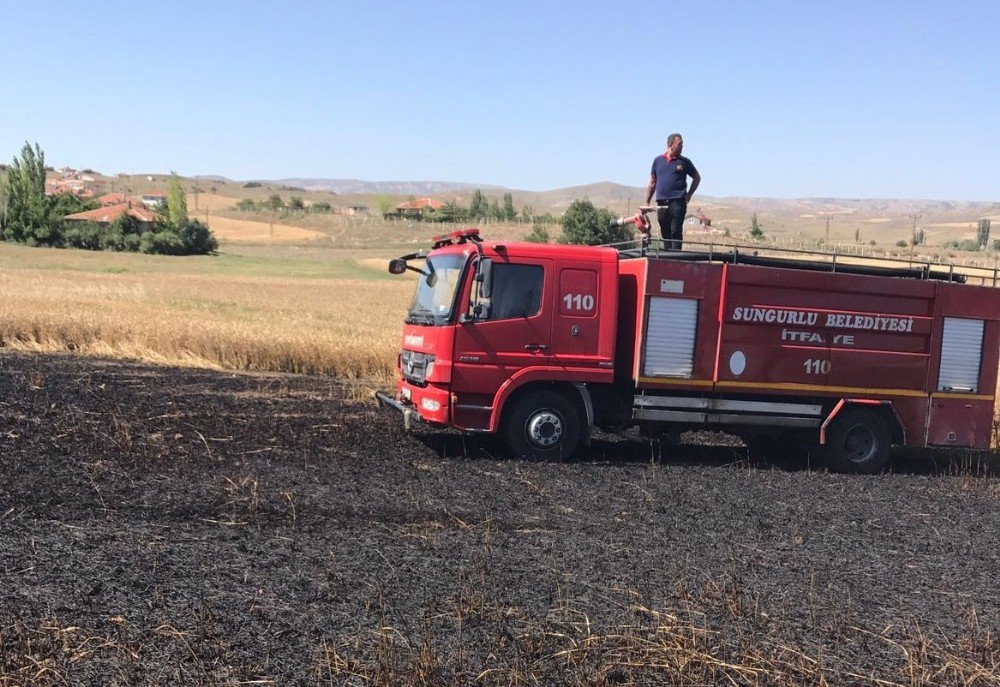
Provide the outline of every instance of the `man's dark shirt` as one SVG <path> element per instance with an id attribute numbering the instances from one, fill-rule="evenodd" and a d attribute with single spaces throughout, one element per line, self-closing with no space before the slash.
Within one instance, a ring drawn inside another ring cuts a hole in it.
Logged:
<path id="1" fill-rule="evenodd" d="M 694 176 L 697 172 L 695 167 L 689 159 L 683 156 L 679 156 L 669 161 L 662 153 L 655 158 L 652 165 L 651 174 L 656 177 L 655 200 L 671 200 L 685 198 L 687 190 L 687 177 Z"/>

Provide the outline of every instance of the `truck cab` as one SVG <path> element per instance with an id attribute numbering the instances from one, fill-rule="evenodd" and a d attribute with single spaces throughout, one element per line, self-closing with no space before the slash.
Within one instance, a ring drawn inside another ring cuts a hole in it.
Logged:
<path id="1" fill-rule="evenodd" d="M 589 385 L 609 385 L 613 382 L 617 312 L 617 251 L 610 248 L 482 241 L 474 228 L 434 238 L 432 251 L 400 257 L 389 264 L 392 272 L 416 271 L 420 275 L 404 323 L 395 397 L 380 394 L 380 400 L 401 410 L 408 423 L 423 422 L 473 432 L 501 434 L 516 453 L 542 458 L 569 455 L 586 436 L 594 414 Z"/>

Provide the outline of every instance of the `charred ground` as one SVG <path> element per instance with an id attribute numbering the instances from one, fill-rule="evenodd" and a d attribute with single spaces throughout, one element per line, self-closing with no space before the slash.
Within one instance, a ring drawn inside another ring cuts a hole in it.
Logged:
<path id="1" fill-rule="evenodd" d="M 0 361 L 0 684 L 664 684 L 869 684 L 876 678 L 899 684 L 998 684 L 996 633 L 1000 628 L 1000 482 L 983 474 L 898 462 L 893 473 L 872 477 L 833 475 L 801 464 L 749 463 L 741 446 L 675 447 L 655 461 L 650 446 L 600 440 L 582 461 L 537 464 L 503 458 L 494 447 L 449 435 L 406 436 L 398 419 L 381 412 L 353 386 L 326 378 L 232 374 L 9 352 Z"/>

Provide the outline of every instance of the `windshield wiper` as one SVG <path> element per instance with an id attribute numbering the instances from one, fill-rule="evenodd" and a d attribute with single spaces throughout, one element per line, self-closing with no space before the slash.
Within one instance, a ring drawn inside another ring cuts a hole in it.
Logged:
<path id="1" fill-rule="evenodd" d="M 410 324 L 432 324 L 435 322 L 433 313 L 429 310 L 423 310 L 411 311 L 409 312 L 406 322 Z"/>

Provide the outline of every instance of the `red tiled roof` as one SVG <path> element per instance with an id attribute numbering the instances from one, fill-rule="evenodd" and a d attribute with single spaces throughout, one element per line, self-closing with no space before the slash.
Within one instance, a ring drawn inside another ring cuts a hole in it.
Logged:
<path id="1" fill-rule="evenodd" d="M 140 204 L 136 205 L 126 202 L 68 215 L 64 219 L 70 221 L 88 221 L 100 223 L 110 223 L 126 213 L 142 222 L 153 222 L 157 214 Z"/>
<path id="2" fill-rule="evenodd" d="M 445 203 L 429 198 L 417 198 L 419 199 L 398 205 L 397 206 L 397 210 L 422 210 L 424 209 L 439 210 L 445 207 Z"/>
<path id="3" fill-rule="evenodd" d="M 83 186 L 81 182 L 70 182 L 59 180 L 61 181 L 46 181 L 45 188 L 45 195 L 52 196 L 67 193 L 83 197 L 87 190 Z M 90 196 L 94 195 L 91 191 Z"/>
<path id="4" fill-rule="evenodd" d="M 128 196 L 123 193 L 110 193 L 100 197 L 98 200 L 104 206 L 121 204 L 127 202 Z"/>

